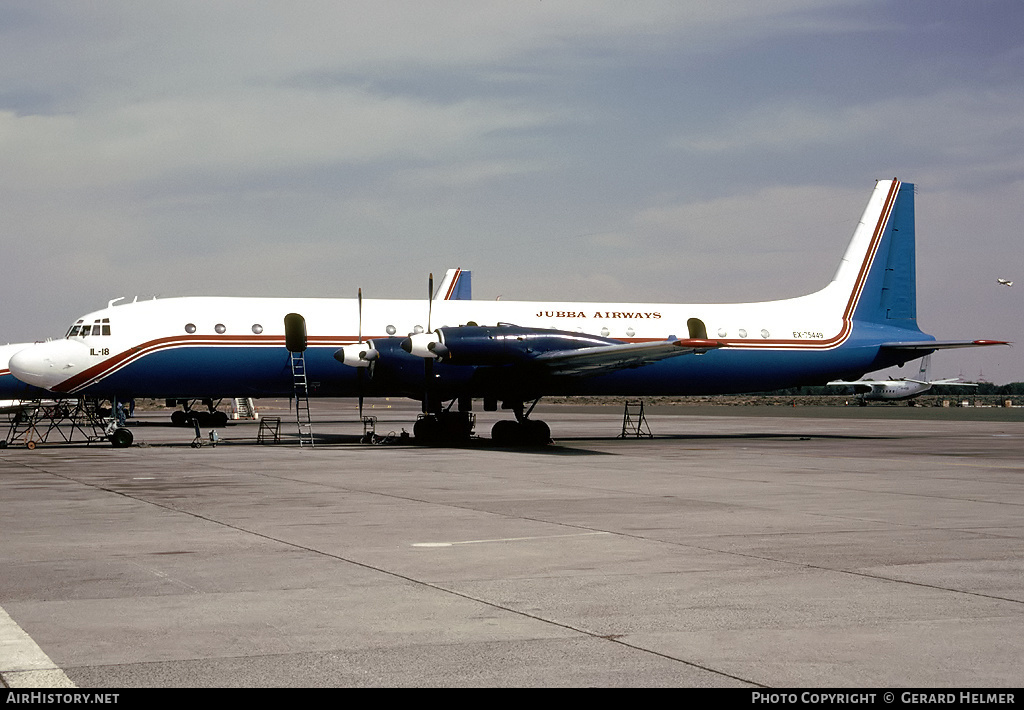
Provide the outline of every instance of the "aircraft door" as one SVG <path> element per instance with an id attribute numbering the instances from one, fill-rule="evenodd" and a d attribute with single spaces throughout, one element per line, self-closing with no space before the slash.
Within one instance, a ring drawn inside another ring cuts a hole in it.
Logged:
<path id="1" fill-rule="evenodd" d="M 304 317 L 296 313 L 289 313 L 284 318 L 286 345 L 289 352 L 304 352 L 307 347 L 307 336 L 306 325 Z"/>

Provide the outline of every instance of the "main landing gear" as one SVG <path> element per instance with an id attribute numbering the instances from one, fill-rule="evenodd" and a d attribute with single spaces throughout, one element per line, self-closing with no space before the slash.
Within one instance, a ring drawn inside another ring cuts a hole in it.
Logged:
<path id="1" fill-rule="evenodd" d="M 417 444 L 426 445 L 459 445 L 467 443 L 472 437 L 475 426 L 475 415 L 471 412 L 472 404 L 468 397 L 450 401 L 447 408 L 421 414 L 412 429 Z M 545 446 L 551 442 L 550 429 L 545 422 L 528 418 L 538 401 L 538 397 L 527 410 L 523 402 L 504 403 L 503 408 L 512 409 L 516 419 L 499 421 L 491 428 L 491 438 L 493 443 L 500 446 Z M 485 408 L 489 411 L 497 409 L 496 403 L 485 400 Z M 452 409 L 457 401 L 459 406 L 456 412 Z"/>
<path id="2" fill-rule="evenodd" d="M 429 445 L 450 444 L 459 444 L 467 442 L 471 439 L 475 425 L 475 417 L 470 411 L 455 411 L 446 410 L 438 412 L 421 414 L 413 427 L 413 433 L 417 443 Z"/>
<path id="3" fill-rule="evenodd" d="M 182 406 L 184 410 L 176 410 L 171 415 L 172 424 L 183 427 L 194 426 L 195 421 L 202 427 L 225 427 L 228 421 L 228 414 L 216 409 L 221 400 L 215 402 L 211 399 L 196 400 L 182 399 L 168 399 L 165 405 L 169 407 Z M 206 411 L 191 408 L 198 402 L 207 407 Z"/>
<path id="4" fill-rule="evenodd" d="M 516 420 L 502 420 L 494 424 L 491 431 L 491 438 L 495 444 L 503 446 L 546 446 L 551 442 L 550 429 L 546 423 L 540 420 L 530 419 L 529 415 L 540 399 L 534 400 L 529 409 L 524 412 L 524 402 L 515 403 L 510 407 L 516 416 Z"/>

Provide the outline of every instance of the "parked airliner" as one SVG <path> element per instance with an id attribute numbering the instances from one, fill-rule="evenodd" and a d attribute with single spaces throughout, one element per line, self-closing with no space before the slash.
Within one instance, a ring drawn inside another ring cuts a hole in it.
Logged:
<path id="1" fill-rule="evenodd" d="M 536 400 L 545 395 L 680 395 L 759 391 L 861 377 L 865 373 L 912 360 L 942 348 L 989 345 L 998 341 L 937 341 L 919 330 L 916 319 L 914 186 L 894 179 L 878 182 L 831 283 L 813 294 L 784 300 L 735 304 L 656 304 L 496 301 L 432 298 L 418 300 L 183 297 L 111 305 L 77 319 L 64 338 L 26 348 L 12 356 L 9 369 L 19 380 L 61 394 L 118 399 L 143 397 L 198 398 L 286 396 L 295 390 L 289 352 L 303 349 L 310 396 L 404 396 L 421 400 L 425 414 L 413 429 L 418 439 L 434 441 L 445 431 L 468 435 L 472 399 L 483 399 L 484 410 L 511 409 L 516 419 L 496 424 L 491 437 L 502 442 L 548 442 L 548 426 L 529 417 Z"/>
<path id="2" fill-rule="evenodd" d="M 978 387 L 977 383 L 968 383 L 955 379 L 928 380 L 927 372 L 930 361 L 930 355 L 924 357 L 917 378 L 900 378 L 888 380 L 833 381 L 826 383 L 831 386 L 847 386 L 853 388 L 863 406 L 868 401 L 901 400 L 909 400 L 917 397 L 931 390 L 933 386 L 938 385 L 964 387 Z"/>

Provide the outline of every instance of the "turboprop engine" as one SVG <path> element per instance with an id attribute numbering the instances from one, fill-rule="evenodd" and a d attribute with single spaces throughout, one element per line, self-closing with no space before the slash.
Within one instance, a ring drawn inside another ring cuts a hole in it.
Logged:
<path id="1" fill-rule="evenodd" d="M 526 327 L 503 323 L 496 326 L 484 326 L 468 325 L 441 328 L 431 332 L 411 335 L 402 341 L 401 346 L 407 353 L 424 358 L 433 358 L 446 364 L 476 366 L 489 366 L 525 363 L 545 352 L 574 350 L 612 345 L 621 345 L 622 341 L 583 333 Z"/>
<path id="2" fill-rule="evenodd" d="M 369 366 L 378 359 L 380 354 L 371 341 L 369 342 L 361 342 L 341 348 L 334 353 L 334 358 L 345 365 L 364 368 Z"/>

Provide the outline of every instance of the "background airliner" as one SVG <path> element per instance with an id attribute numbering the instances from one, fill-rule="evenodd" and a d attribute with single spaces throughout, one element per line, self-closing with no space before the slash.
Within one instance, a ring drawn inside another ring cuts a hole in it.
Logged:
<path id="1" fill-rule="evenodd" d="M 866 372 L 906 362 L 942 348 L 998 344 L 994 341 L 937 341 L 919 330 L 916 319 L 914 186 L 895 180 L 878 181 L 832 281 L 814 294 L 778 301 L 730 304 L 653 304 L 447 300 L 435 296 L 424 300 L 231 298 L 172 298 L 116 305 L 80 317 L 64 339 L 35 345 L 13 355 L 9 369 L 19 380 L 58 393 L 116 399 L 139 397 L 188 398 L 289 396 L 295 387 L 289 352 L 301 349 L 311 396 L 404 396 L 422 400 L 425 414 L 414 429 L 418 439 L 433 442 L 445 433 L 468 436 L 473 398 L 483 400 L 485 410 L 511 409 L 516 420 L 497 423 L 491 436 L 502 442 L 548 442 L 548 426 L 529 417 L 532 402 L 545 395 L 679 395 L 759 391 L 861 377 Z"/>
<path id="2" fill-rule="evenodd" d="M 930 355 L 923 358 L 917 378 L 901 378 L 890 380 L 884 380 L 832 381 L 826 384 L 833 386 L 847 386 L 853 388 L 855 393 L 859 395 L 862 405 L 867 401 L 900 400 L 909 400 L 917 397 L 929 391 L 936 385 L 941 385 L 963 387 L 978 387 L 976 383 L 968 383 L 955 379 L 928 380 L 927 372 L 930 362 Z"/>

